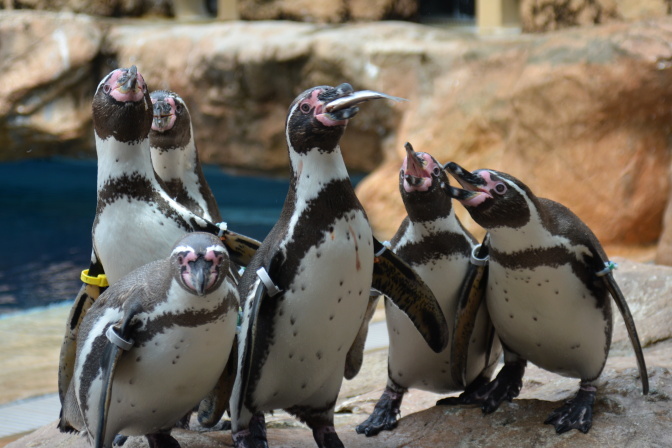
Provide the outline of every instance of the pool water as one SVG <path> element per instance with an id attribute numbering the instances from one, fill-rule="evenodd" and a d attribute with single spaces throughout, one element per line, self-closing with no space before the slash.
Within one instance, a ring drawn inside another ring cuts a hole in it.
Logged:
<path id="1" fill-rule="evenodd" d="M 79 275 L 82 269 L 88 268 L 91 248 L 91 227 L 95 213 L 97 168 L 95 160 L 77 160 L 53 158 L 0 163 L 0 232 L 3 248 L 0 258 L 0 314 L 53 304 L 74 299 L 80 287 Z M 231 175 L 214 166 L 205 166 L 204 173 L 217 199 L 221 213 L 231 230 L 261 240 L 267 235 L 279 216 L 288 188 L 288 179 Z"/>

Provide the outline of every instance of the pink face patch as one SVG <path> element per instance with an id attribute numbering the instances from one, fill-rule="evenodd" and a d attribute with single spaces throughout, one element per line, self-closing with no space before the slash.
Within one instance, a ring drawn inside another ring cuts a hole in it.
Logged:
<path id="1" fill-rule="evenodd" d="M 167 104 L 170 106 L 170 112 L 167 114 L 159 112 L 158 115 L 155 107 L 154 111 L 155 113 L 153 117 L 151 129 L 157 132 L 164 132 L 168 130 L 172 129 L 176 121 L 176 106 L 174 98 L 170 97 L 167 97 L 161 101 Z M 152 98 L 152 105 L 156 104 L 156 99 Z"/>
<path id="2" fill-rule="evenodd" d="M 141 74 L 137 73 L 136 80 L 132 88 L 128 88 L 129 84 L 128 82 L 119 82 L 125 80 L 128 70 L 122 69 L 117 69 L 112 74 L 104 86 L 105 91 L 116 100 L 122 102 L 138 102 L 142 100 L 147 87 Z"/>
<path id="3" fill-rule="evenodd" d="M 324 103 L 318 99 L 318 95 L 322 90 L 316 90 L 312 92 L 312 93 L 310 98 L 301 102 L 309 104 L 313 109 L 314 117 L 324 125 L 329 127 L 332 126 L 343 125 L 347 124 L 347 120 L 334 120 L 330 118 L 329 114 L 325 111 L 324 107 Z M 301 107 L 301 104 L 298 106 Z"/>

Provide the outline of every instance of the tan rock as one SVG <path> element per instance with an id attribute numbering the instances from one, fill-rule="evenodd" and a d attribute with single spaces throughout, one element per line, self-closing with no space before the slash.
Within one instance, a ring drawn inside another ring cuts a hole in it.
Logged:
<path id="1" fill-rule="evenodd" d="M 538 196 L 553 199 L 568 206 L 591 227 L 603 244 L 642 244 L 655 242 L 661 231 L 662 215 L 669 187 L 667 142 L 670 135 L 669 89 L 664 86 L 672 79 L 672 73 L 663 62 L 672 55 L 665 43 L 672 37 L 672 20 L 662 19 L 658 21 L 629 25 L 617 24 L 538 37 L 528 37 L 515 42 L 473 42 L 451 52 L 424 83 L 433 89 L 410 104 L 402 123 L 394 152 L 388 154 L 384 165 L 361 183 L 357 191 L 370 216 L 375 229 L 382 238 L 394 233 L 403 215 L 396 183 L 388 179 L 400 167 L 403 155 L 403 142 L 409 140 L 417 150 L 431 153 L 440 161 L 454 160 L 468 169 L 493 168 L 512 174 L 527 184 Z M 425 47 L 422 57 L 426 60 L 438 61 L 438 54 Z M 482 233 L 474 224 L 467 224 L 471 231 Z"/>
<path id="2" fill-rule="evenodd" d="M 90 96 L 98 82 L 92 75 L 92 62 L 98 53 L 102 35 L 100 26 L 89 17 L 67 13 L 39 13 L 22 11 L 0 12 L 0 60 L 5 61 L 0 66 L 0 117 L 0 145 L 3 158 L 23 158 L 29 156 L 58 154 L 70 141 L 81 138 L 90 125 Z M 83 145 L 71 152 L 84 149 Z"/>
<path id="3" fill-rule="evenodd" d="M 241 18 L 248 20 L 273 20 L 286 19 L 305 22 L 326 23 L 341 23 L 350 20 L 372 21 L 394 19 L 406 20 L 415 18 L 418 10 L 418 0 L 283 0 L 239 0 Z"/>

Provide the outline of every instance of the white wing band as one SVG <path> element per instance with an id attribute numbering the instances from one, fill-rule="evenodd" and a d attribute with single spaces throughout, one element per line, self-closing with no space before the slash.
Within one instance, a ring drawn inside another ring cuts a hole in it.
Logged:
<path id="1" fill-rule="evenodd" d="M 115 330 L 115 327 L 111 324 L 106 331 L 106 336 L 110 342 L 125 351 L 130 350 L 134 344 L 133 340 L 128 341 L 119 336 Z"/>
<path id="2" fill-rule="evenodd" d="M 282 292 L 273 282 L 264 267 L 260 267 L 256 272 L 257 275 L 266 288 L 270 296 L 273 297 L 281 292 Z"/>
<path id="3" fill-rule="evenodd" d="M 472 249 L 470 259 L 470 263 L 476 266 L 485 266 L 488 264 L 489 260 L 489 255 L 487 255 L 483 258 L 478 258 L 477 254 L 476 256 L 477 251 L 481 248 L 481 244 L 478 244 Z"/>

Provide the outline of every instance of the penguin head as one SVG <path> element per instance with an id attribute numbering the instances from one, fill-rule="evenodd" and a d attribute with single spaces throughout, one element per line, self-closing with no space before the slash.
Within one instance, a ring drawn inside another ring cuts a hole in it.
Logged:
<path id="1" fill-rule="evenodd" d="M 161 150 L 167 150 L 186 147 L 191 139 L 192 133 L 191 119 L 189 111 L 183 99 L 176 93 L 164 90 L 152 91 L 150 97 L 153 109 L 153 117 L 150 134 L 149 132 L 150 145 Z"/>
<path id="2" fill-rule="evenodd" d="M 352 86 L 346 82 L 336 87 L 324 86 L 314 87 L 303 92 L 294 100 L 289 109 L 286 124 L 286 135 L 289 149 L 301 154 L 306 154 L 313 150 L 317 150 L 321 152 L 330 152 L 335 150 L 349 120 L 356 115 L 359 110 L 357 105 L 363 102 L 375 99 L 385 98 L 397 101 L 406 101 L 383 93 L 367 90 L 355 92 Z"/>
<path id="3" fill-rule="evenodd" d="M 186 234 L 174 247 L 170 257 L 178 283 L 184 289 L 199 296 L 204 296 L 217 289 L 225 279 L 229 268 L 229 260 L 227 251 L 220 240 L 212 234 L 197 232 Z"/>
<path id="4" fill-rule="evenodd" d="M 446 187 L 449 183 L 449 179 L 442 167 L 430 154 L 422 152 L 415 152 L 411 144 L 405 143 L 406 155 L 399 173 L 399 185 L 401 196 L 410 219 L 416 222 L 434 220 L 448 215 L 452 207 L 452 201 Z"/>
<path id="5" fill-rule="evenodd" d="M 334 100 L 350 95 L 355 91 L 350 84 L 344 83 L 337 87 L 323 86 L 314 87 L 303 92 L 294 100 L 290 107 L 286 123 L 286 129 L 287 141 L 290 148 L 299 153 L 307 153 L 314 149 L 324 152 L 331 152 L 336 148 L 348 122 L 360 110 L 355 106 L 338 108 L 337 110 L 327 110 L 327 106 Z"/>
<path id="6" fill-rule="evenodd" d="M 93 98 L 92 106 L 94 129 L 99 138 L 103 140 L 112 137 L 121 142 L 131 143 L 146 139 L 152 123 L 152 108 L 147 86 L 142 76 L 137 70 L 136 65 L 129 68 L 119 68 L 108 74 L 99 84 Z"/>
<path id="7" fill-rule="evenodd" d="M 462 203 L 475 221 L 486 230 L 501 227 L 520 228 L 529 222 L 531 215 L 531 208 L 536 202 L 536 198 L 529 188 L 513 176 L 493 170 L 483 169 L 470 172 L 453 162 L 445 164 L 445 169 L 456 179 L 463 188 L 447 187 L 448 194 Z"/>

